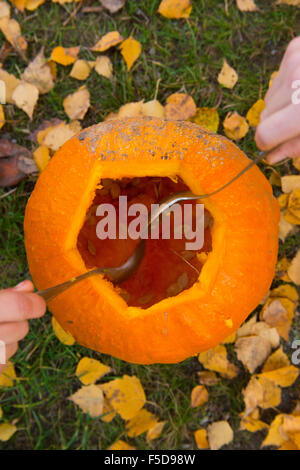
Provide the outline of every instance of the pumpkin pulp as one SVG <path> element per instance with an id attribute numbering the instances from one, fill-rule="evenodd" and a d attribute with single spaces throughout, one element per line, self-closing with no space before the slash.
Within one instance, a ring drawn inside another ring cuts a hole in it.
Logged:
<path id="1" fill-rule="evenodd" d="M 151 204 L 156 204 L 170 194 L 190 190 L 180 178 L 154 177 L 143 177 L 141 178 L 123 178 L 122 180 L 102 179 L 96 191 L 94 199 L 87 213 L 85 221 L 79 233 L 77 247 L 87 268 L 102 267 L 116 267 L 121 265 L 131 256 L 139 241 L 131 238 L 123 239 L 118 238 L 119 196 L 127 196 L 127 204 L 128 208 L 135 203 L 144 204 L 150 213 Z M 185 250 L 187 240 L 184 235 L 181 239 L 174 238 L 174 217 L 172 211 L 170 215 L 170 239 L 162 239 L 161 226 L 159 227 L 159 239 L 147 238 L 146 243 L 145 255 L 136 273 L 129 279 L 115 286 L 118 292 L 130 306 L 137 306 L 143 308 L 147 308 L 165 298 L 177 295 L 184 290 L 188 289 L 198 280 L 200 272 L 208 254 L 212 249 L 211 228 L 213 221 L 211 214 L 205 208 L 204 217 L 204 244 L 200 250 Z M 104 240 L 97 238 L 96 227 L 102 217 L 96 215 L 97 206 L 104 203 L 112 204 L 116 210 L 117 232 L 116 239 L 108 238 Z M 180 202 L 183 214 L 185 204 L 192 204 L 192 213 L 193 229 L 195 229 L 196 207 L 197 201 Z M 127 221 L 129 225 L 134 217 L 128 216 Z"/>

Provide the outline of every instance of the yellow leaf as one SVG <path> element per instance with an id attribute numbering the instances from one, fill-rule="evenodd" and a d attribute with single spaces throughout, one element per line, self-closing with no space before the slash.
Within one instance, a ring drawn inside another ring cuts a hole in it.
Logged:
<path id="1" fill-rule="evenodd" d="M 297 189 L 300 189 L 300 175 L 286 175 L 281 178 L 282 187 L 282 191 L 285 193 L 290 193 Z"/>
<path id="2" fill-rule="evenodd" d="M 6 103 L 10 103 L 14 104 L 12 100 L 12 95 L 16 87 L 17 87 L 20 82 L 21 81 L 14 76 L 15 75 L 10 74 L 1 68 L 0 69 L 0 80 L 2 80 L 5 84 L 5 95 L 6 93 L 5 99 Z"/>
<path id="3" fill-rule="evenodd" d="M 63 106 L 66 113 L 70 119 L 75 120 L 79 119 L 83 119 L 90 105 L 90 94 L 88 90 L 84 85 L 75 92 L 68 95 L 63 101 Z"/>
<path id="4" fill-rule="evenodd" d="M 271 351 L 271 343 L 266 339 L 262 337 L 258 336 L 248 336 L 246 337 L 242 337 L 237 340 L 235 344 L 235 350 L 238 358 L 248 369 L 252 374 L 258 366 L 260 366 L 266 359 Z"/>
<path id="5" fill-rule="evenodd" d="M 293 229 L 293 224 L 287 221 L 286 218 L 285 213 L 284 215 L 281 211 L 280 215 L 279 228 L 279 239 L 283 241 L 283 242 Z"/>
<path id="6" fill-rule="evenodd" d="M 300 171 L 300 156 L 295 158 L 292 161 L 293 164 L 295 168 L 299 171 Z"/>
<path id="7" fill-rule="evenodd" d="M 3 411 L 1 405 L 0 407 L 0 419 L 2 419 L 3 415 Z"/>
<path id="8" fill-rule="evenodd" d="M 27 2 L 27 0 L 11 0 L 11 3 L 18 9 L 23 12 L 25 8 L 25 6 Z"/>
<path id="9" fill-rule="evenodd" d="M 30 11 L 34 11 L 35 10 L 47 0 L 27 0 L 26 3 L 25 8 Z"/>
<path id="10" fill-rule="evenodd" d="M 300 6 L 300 0 L 277 0 L 276 4 L 284 4 L 292 6 Z"/>
<path id="11" fill-rule="evenodd" d="M 291 213 L 289 210 L 286 210 L 284 213 L 284 217 L 287 223 L 294 225 L 299 225 L 300 223 L 300 218 Z"/>
<path id="12" fill-rule="evenodd" d="M 279 297 L 281 298 L 288 299 L 294 303 L 296 304 L 298 302 L 299 296 L 296 288 L 293 286 L 289 284 L 283 284 L 278 287 L 274 289 L 272 289 L 270 293 L 270 297 L 274 297 L 275 298 Z"/>
<path id="13" fill-rule="evenodd" d="M 12 95 L 12 99 L 16 106 L 24 111 L 28 115 L 31 120 L 32 118 L 35 106 L 38 100 L 39 95 L 39 91 L 36 86 L 31 84 L 24 81 L 21 81 L 17 86 L 14 91 Z"/>
<path id="14" fill-rule="evenodd" d="M 277 199 L 281 210 L 287 208 L 289 196 L 288 194 L 281 194 Z"/>
<path id="15" fill-rule="evenodd" d="M 209 424 L 207 432 L 208 438 L 209 446 L 211 450 L 216 450 L 220 449 L 224 445 L 229 444 L 233 439 L 233 431 L 228 422 L 226 421 L 220 421 Z"/>
<path id="16" fill-rule="evenodd" d="M 162 0 L 159 6 L 158 12 L 164 17 L 172 19 L 187 18 L 189 17 L 192 10 L 192 6 L 190 0 Z"/>
<path id="17" fill-rule="evenodd" d="M 125 4 L 125 0 L 100 0 L 102 6 L 108 10 L 109 10 L 110 13 L 114 13 L 121 9 L 124 5 Z"/>
<path id="18" fill-rule="evenodd" d="M 248 133 L 249 127 L 247 122 L 245 118 L 241 116 L 236 112 L 229 112 L 226 116 L 224 121 L 223 122 L 224 130 L 227 137 L 234 140 L 238 140 L 242 138 Z"/>
<path id="19" fill-rule="evenodd" d="M 158 422 L 156 416 L 151 413 L 145 409 L 140 409 L 135 416 L 132 417 L 126 424 L 126 431 L 129 437 L 135 437 L 153 428 Z"/>
<path id="20" fill-rule="evenodd" d="M 174 93 L 167 98 L 167 103 L 165 107 L 165 115 L 166 119 L 183 120 L 187 120 L 196 114 L 196 106 L 194 101 L 192 97 L 186 94 L 182 93 Z"/>
<path id="21" fill-rule="evenodd" d="M 197 373 L 199 380 L 199 382 L 203 385 L 211 386 L 216 384 L 219 382 L 219 378 L 217 376 L 215 372 L 211 371 L 201 371 Z"/>
<path id="22" fill-rule="evenodd" d="M 300 248 L 297 252 L 296 256 L 293 258 L 287 272 L 289 277 L 296 285 L 300 285 Z"/>
<path id="23" fill-rule="evenodd" d="M 268 428 L 268 424 L 267 424 L 262 421 L 258 419 L 253 418 L 250 414 L 249 416 L 245 417 L 242 418 L 240 425 L 240 430 L 247 430 L 250 432 L 255 432 L 263 429 Z"/>
<path id="24" fill-rule="evenodd" d="M 263 391 L 263 398 L 261 402 L 259 404 L 260 407 L 264 409 L 273 408 L 277 406 L 281 403 L 281 390 L 279 386 L 274 382 L 270 380 L 261 374 L 257 376 L 257 381 L 261 384 Z"/>
<path id="25" fill-rule="evenodd" d="M 50 126 L 50 127 L 46 129 L 46 132 L 41 131 L 38 135 L 38 140 L 39 144 L 44 145 L 51 149 L 53 151 L 57 151 L 64 143 L 81 130 L 81 125 L 80 127 L 79 121 L 72 121 L 71 123 L 67 124 L 64 122 L 54 126 Z"/>
<path id="26" fill-rule="evenodd" d="M 129 37 L 121 43 L 120 47 L 121 53 L 126 63 L 128 72 L 130 70 L 134 63 L 140 55 L 141 53 L 142 48 L 140 43 L 132 37 Z"/>
<path id="27" fill-rule="evenodd" d="M 77 392 L 76 392 L 69 397 L 69 399 L 79 406 L 82 411 L 89 414 L 92 418 L 101 416 L 103 413 L 103 407 L 104 401 L 103 392 L 100 388 L 93 384 L 81 387 Z"/>
<path id="28" fill-rule="evenodd" d="M 234 87 L 238 80 L 238 75 L 236 71 L 227 63 L 226 59 L 223 59 L 223 65 L 221 70 L 218 76 L 218 82 L 223 86 L 231 89 Z"/>
<path id="29" fill-rule="evenodd" d="M 19 24 L 17 21 L 6 16 L 0 18 L 0 29 L 6 38 L 9 43 L 18 51 L 22 53 L 22 52 L 26 51 L 27 47 L 27 43 L 21 33 L 21 29 Z"/>
<path id="30" fill-rule="evenodd" d="M 115 450 L 136 450 L 136 448 L 135 447 L 130 445 L 124 441 L 122 440 L 118 440 L 107 449 L 108 450 L 112 451 Z"/>
<path id="31" fill-rule="evenodd" d="M 166 421 L 160 421 L 162 422 L 158 422 L 152 427 L 147 431 L 146 440 L 148 442 L 149 442 L 159 437 L 166 423 Z"/>
<path id="32" fill-rule="evenodd" d="M 6 422 L 0 424 L 0 441 L 4 442 L 9 440 L 17 430 L 17 428 L 16 426 Z"/>
<path id="33" fill-rule="evenodd" d="M 165 110 L 158 100 L 152 100 L 145 103 L 142 103 L 141 109 L 143 115 L 147 116 L 160 118 L 164 118 Z"/>
<path id="34" fill-rule="evenodd" d="M 290 264 L 287 258 L 285 257 L 284 257 L 279 260 L 278 261 L 276 265 L 276 270 L 275 277 L 276 279 L 288 282 L 290 282 L 290 280 L 287 274 L 287 270 Z"/>
<path id="35" fill-rule="evenodd" d="M 48 147 L 41 145 L 33 152 L 33 157 L 39 171 L 42 172 L 45 168 L 50 160 L 50 155 Z"/>
<path id="36" fill-rule="evenodd" d="M 200 449 L 205 449 L 209 448 L 209 446 L 207 438 L 207 432 L 205 428 L 201 428 L 197 430 L 196 430 L 194 434 L 195 439 L 197 447 Z"/>
<path id="37" fill-rule="evenodd" d="M 121 106 L 117 114 L 117 118 L 134 117 L 141 116 L 142 114 L 142 107 L 143 101 L 138 101 L 140 102 L 135 102 L 124 104 L 126 105 Z"/>
<path id="38" fill-rule="evenodd" d="M 237 6 L 240 11 L 246 11 L 248 12 L 257 11 L 258 9 L 254 1 L 255 0 L 236 0 Z"/>
<path id="39" fill-rule="evenodd" d="M 66 66 L 72 64 L 76 61 L 80 48 L 79 46 L 75 47 L 68 48 L 64 48 L 61 46 L 57 46 L 52 51 L 50 59 L 62 65 Z"/>
<path id="40" fill-rule="evenodd" d="M 54 333 L 56 336 L 63 344 L 71 346 L 72 345 L 75 343 L 75 340 L 71 334 L 67 332 L 63 329 L 53 315 L 52 320 L 52 328 L 53 326 Z"/>
<path id="41" fill-rule="evenodd" d="M 3 107 L 1 103 L 0 106 L 0 129 L 4 126 L 5 122 L 4 108 Z"/>
<path id="42" fill-rule="evenodd" d="M 28 65 L 21 77 L 24 81 L 36 86 L 39 91 L 39 93 L 44 94 L 48 92 L 53 89 L 54 85 L 54 81 L 52 73 L 50 68 L 44 56 L 43 49 L 42 49 L 32 62 Z"/>
<path id="43" fill-rule="evenodd" d="M 101 416 L 101 420 L 105 422 L 111 422 L 116 415 L 116 413 L 111 406 L 108 400 L 104 397 L 103 410 L 103 415 Z M 101 386 L 100 387 L 101 389 Z"/>
<path id="44" fill-rule="evenodd" d="M 261 446 L 263 446 L 261 447 L 273 445 L 275 446 L 279 446 L 283 444 L 288 438 L 283 435 L 281 428 L 282 428 L 283 420 L 283 414 L 278 414 L 274 419 L 270 425 L 268 433 Z"/>
<path id="45" fill-rule="evenodd" d="M 256 377 L 261 378 L 265 378 L 273 382 L 277 385 L 281 387 L 288 387 L 293 384 L 298 377 L 299 373 L 299 369 L 292 365 L 284 367 L 278 369 L 269 371 L 263 372 Z"/>
<path id="46" fill-rule="evenodd" d="M 90 74 L 92 68 L 89 63 L 85 60 L 80 59 L 75 62 L 74 62 L 70 75 L 73 78 L 80 80 L 86 80 Z"/>
<path id="47" fill-rule="evenodd" d="M 194 408 L 199 406 L 203 404 L 208 401 L 208 392 L 204 385 L 197 385 L 192 389 L 191 396 L 191 407 Z"/>
<path id="48" fill-rule="evenodd" d="M 205 107 L 201 108 L 197 108 L 196 113 L 190 120 L 195 123 L 215 133 L 218 131 L 219 123 L 219 116 L 218 112 L 216 108 L 210 108 Z"/>
<path id="49" fill-rule="evenodd" d="M 226 338 L 225 339 L 222 343 L 225 344 L 234 343 L 236 340 L 236 332 L 234 332 Z"/>
<path id="50" fill-rule="evenodd" d="M 277 449 L 280 450 L 299 450 L 300 446 L 297 446 L 293 441 L 289 440 L 290 441 L 286 441 Z"/>
<path id="51" fill-rule="evenodd" d="M 287 355 L 283 352 L 282 347 L 280 347 L 272 354 L 269 357 L 265 363 L 262 372 L 266 372 L 286 367 L 290 365 L 290 362 Z"/>
<path id="52" fill-rule="evenodd" d="M 112 77 L 113 66 L 111 61 L 109 57 L 107 56 L 100 56 L 96 58 L 95 67 L 95 71 L 100 75 L 105 77 L 109 79 Z"/>
<path id="53" fill-rule="evenodd" d="M 0 388 L 12 387 L 16 378 L 16 374 L 15 370 L 14 365 L 11 361 L 8 361 L 6 367 L 2 373 L 0 375 Z"/>
<path id="54" fill-rule="evenodd" d="M 293 192 L 289 195 L 288 202 L 288 208 L 289 212 L 299 219 L 299 224 L 300 222 L 300 188 L 292 191 Z"/>
<path id="55" fill-rule="evenodd" d="M 260 99 L 249 109 L 247 113 L 246 118 L 248 121 L 249 125 L 254 127 L 258 126 L 258 125 L 260 121 L 260 116 L 262 112 L 265 108 L 265 104 L 264 100 Z"/>
<path id="56" fill-rule="evenodd" d="M 290 415 L 285 414 L 283 417 L 283 421 L 282 426 L 284 432 L 290 435 L 291 434 L 297 433 L 300 432 L 300 416 L 296 416 Z"/>
<path id="57" fill-rule="evenodd" d="M 135 416 L 138 412 L 145 404 L 146 398 L 144 391 L 139 379 L 137 377 L 125 375 L 121 378 L 116 379 L 101 385 L 101 387 L 114 410 L 118 412 L 123 419 L 128 420 Z"/>
<path id="58" fill-rule="evenodd" d="M 245 407 L 245 411 L 244 413 L 245 417 L 251 413 L 259 406 L 263 403 L 264 395 L 264 391 L 262 385 L 255 376 L 252 376 L 246 387 L 242 392 L 244 399 Z"/>
<path id="59" fill-rule="evenodd" d="M 96 382 L 100 378 L 109 372 L 111 368 L 97 360 L 87 357 L 83 357 L 79 362 L 76 369 L 76 375 L 84 385 L 88 385 Z"/>
<path id="60" fill-rule="evenodd" d="M 92 48 L 91 50 L 94 51 L 99 52 L 103 52 L 114 46 L 115 46 L 121 43 L 124 39 L 118 31 L 111 31 L 103 36 Z"/>
<path id="61" fill-rule="evenodd" d="M 6 2 L 2 1 L 0 3 L 0 20 L 3 17 L 10 17 L 10 7 Z"/>
<path id="62" fill-rule="evenodd" d="M 205 368 L 213 371 L 218 372 L 223 376 L 227 378 L 232 378 L 236 376 L 238 372 L 238 370 L 236 366 L 228 361 L 227 357 L 227 353 L 226 349 L 224 345 L 219 345 L 205 352 L 200 353 L 198 357 L 199 362 L 201 362 Z"/>

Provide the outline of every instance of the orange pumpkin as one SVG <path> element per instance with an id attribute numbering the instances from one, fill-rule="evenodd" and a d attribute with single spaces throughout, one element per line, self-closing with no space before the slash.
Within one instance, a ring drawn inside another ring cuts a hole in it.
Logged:
<path id="1" fill-rule="evenodd" d="M 138 271 L 125 286 L 115 286 L 101 275 L 86 280 L 74 286 L 50 302 L 49 307 L 63 328 L 74 336 L 78 343 L 98 351 L 135 363 L 174 363 L 215 346 L 236 330 L 266 294 L 272 281 L 277 256 L 279 208 L 269 183 L 256 166 L 229 187 L 212 197 L 198 202 L 205 203 L 206 214 L 213 218 L 213 225 L 207 228 L 205 246 L 192 262 L 174 251 L 183 248 L 171 240 L 169 246 L 153 245 L 150 239 L 145 244 L 150 247 Z M 100 243 L 89 251 L 89 219 L 91 207 L 97 198 L 112 197 L 112 186 L 117 193 L 124 191 L 134 197 L 153 200 L 154 185 L 158 183 L 166 194 L 177 188 L 189 188 L 195 195 L 211 192 L 225 183 L 244 167 L 250 161 L 231 141 L 191 123 L 147 118 L 131 118 L 104 122 L 84 130 L 64 144 L 54 156 L 39 178 L 27 205 L 25 217 L 25 242 L 30 272 L 38 289 L 44 289 L 81 274 L 94 265 L 116 265 L 129 256 L 133 248 L 132 241 L 112 241 L 113 245 Z M 181 289 L 168 291 L 167 286 L 181 277 Z M 152 286 L 155 292 L 142 301 L 144 285 Z M 192 269 L 185 276 L 181 274 L 188 265 Z M 123 291 L 134 297 L 130 302 Z"/>

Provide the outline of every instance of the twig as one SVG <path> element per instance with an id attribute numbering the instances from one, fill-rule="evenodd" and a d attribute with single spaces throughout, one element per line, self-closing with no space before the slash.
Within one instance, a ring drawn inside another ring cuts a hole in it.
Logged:
<path id="1" fill-rule="evenodd" d="M 11 190 L 5 193 L 0 196 L 0 199 L 2 199 L 6 197 L 16 191 L 17 188 L 12 188 Z"/>

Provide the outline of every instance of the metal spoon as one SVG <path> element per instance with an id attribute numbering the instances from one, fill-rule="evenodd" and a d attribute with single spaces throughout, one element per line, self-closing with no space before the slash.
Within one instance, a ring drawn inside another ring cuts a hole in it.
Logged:
<path id="1" fill-rule="evenodd" d="M 83 280 L 98 274 L 105 274 L 112 282 L 119 283 L 131 277 L 137 270 L 143 258 L 145 251 L 145 239 L 141 239 L 135 250 L 125 263 L 119 267 L 113 268 L 98 268 L 91 270 L 68 281 L 41 291 L 37 291 L 36 293 L 44 298 L 47 302 L 49 301 L 72 286 Z M 157 210 L 152 213 L 149 219 L 147 227 L 151 225 L 158 219 L 161 214 L 174 204 L 181 201 L 202 199 L 210 197 L 218 193 L 230 185 L 252 167 L 260 161 L 265 158 L 266 154 L 263 152 L 253 160 L 242 170 L 234 177 L 221 187 L 214 191 L 213 192 L 201 195 L 196 195 L 189 191 L 170 195 L 161 201 Z"/>

